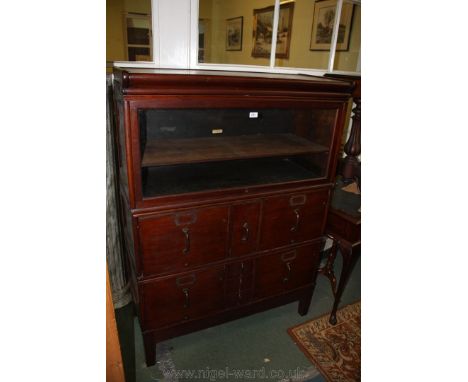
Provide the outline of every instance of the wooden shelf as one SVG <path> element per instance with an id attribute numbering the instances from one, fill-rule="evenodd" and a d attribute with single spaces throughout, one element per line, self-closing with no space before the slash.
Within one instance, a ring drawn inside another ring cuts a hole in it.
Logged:
<path id="1" fill-rule="evenodd" d="M 280 158 L 259 158 L 224 162 L 212 162 L 192 164 L 183 164 L 171 166 L 160 166 L 148 168 L 146 179 L 143 183 L 143 194 L 145 198 L 165 195 L 169 195 L 220 189 L 227 189 L 239 187 L 248 187 L 269 184 L 275 184 L 293 181 L 315 179 L 322 176 L 319 169 L 308 169 L 291 160 Z"/>
<path id="2" fill-rule="evenodd" d="M 253 135 L 183 139 L 160 139 L 147 142 L 142 161 L 142 167 L 206 162 L 281 156 L 324 152 L 328 151 L 327 147 L 313 143 L 305 139 L 292 134 L 259 134 Z"/>

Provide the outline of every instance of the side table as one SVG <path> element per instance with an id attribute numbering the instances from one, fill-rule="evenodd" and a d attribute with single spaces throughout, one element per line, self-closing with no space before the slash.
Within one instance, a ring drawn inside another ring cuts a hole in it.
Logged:
<path id="1" fill-rule="evenodd" d="M 333 326 L 337 323 L 336 312 L 342 295 L 350 276 L 361 253 L 361 232 L 360 195 L 341 190 L 347 185 L 338 177 L 333 194 L 331 206 L 328 214 L 326 230 L 326 235 L 333 240 L 332 246 L 328 253 L 326 264 L 318 270 L 319 274 L 326 276 L 330 281 L 334 295 L 334 302 L 329 321 Z M 343 259 L 343 266 L 339 278 L 338 287 L 336 287 L 336 278 L 334 272 L 334 262 L 339 249 Z"/>

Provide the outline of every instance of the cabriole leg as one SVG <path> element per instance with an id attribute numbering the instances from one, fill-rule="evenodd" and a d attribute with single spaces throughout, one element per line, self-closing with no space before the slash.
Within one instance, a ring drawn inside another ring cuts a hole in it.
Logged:
<path id="1" fill-rule="evenodd" d="M 330 324 L 334 325 L 337 323 L 336 314 L 340 300 L 342 296 L 345 287 L 353 270 L 358 258 L 360 257 L 361 246 L 360 243 L 354 247 L 348 244 L 341 242 L 338 245 L 343 258 L 343 264 L 335 297 L 333 308 L 329 320 Z"/>

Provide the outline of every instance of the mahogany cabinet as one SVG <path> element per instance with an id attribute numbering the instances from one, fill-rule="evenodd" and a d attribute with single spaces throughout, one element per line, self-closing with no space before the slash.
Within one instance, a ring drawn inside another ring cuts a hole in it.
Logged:
<path id="1" fill-rule="evenodd" d="M 339 143 L 353 86 L 349 81 L 306 76 L 173 70 L 135 70 L 114 70 L 114 94 L 120 192 L 125 248 L 132 281 L 132 291 L 143 333 L 147 365 L 155 364 L 155 342 L 298 300 L 299 314 L 306 314 L 312 297 L 337 161 Z"/>

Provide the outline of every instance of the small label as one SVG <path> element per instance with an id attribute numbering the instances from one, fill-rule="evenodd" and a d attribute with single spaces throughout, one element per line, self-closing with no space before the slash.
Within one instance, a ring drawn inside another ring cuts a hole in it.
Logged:
<path id="1" fill-rule="evenodd" d="M 212 129 L 212 134 L 221 134 L 223 133 L 223 129 Z"/>
<path id="2" fill-rule="evenodd" d="M 161 126 L 160 129 L 161 132 L 174 132 L 176 131 L 176 127 L 174 126 Z"/>
<path id="3" fill-rule="evenodd" d="M 258 118 L 258 112 L 250 112 L 249 114 L 249 118 Z"/>

